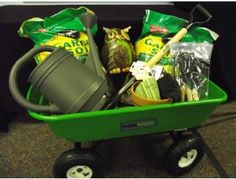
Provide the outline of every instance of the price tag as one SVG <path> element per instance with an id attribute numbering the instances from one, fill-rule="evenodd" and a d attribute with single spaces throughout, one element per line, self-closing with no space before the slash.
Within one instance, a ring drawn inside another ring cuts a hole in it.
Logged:
<path id="1" fill-rule="evenodd" d="M 161 77 L 163 70 L 163 66 L 157 65 L 152 68 L 151 69 L 151 75 L 157 80 Z"/>
<path id="2" fill-rule="evenodd" d="M 146 63 L 141 61 L 136 61 L 138 62 L 133 62 L 133 63 L 130 68 L 130 70 L 129 70 L 136 79 L 137 80 L 144 80 L 148 77 L 150 76 L 151 71 L 150 67 L 146 66 Z"/>

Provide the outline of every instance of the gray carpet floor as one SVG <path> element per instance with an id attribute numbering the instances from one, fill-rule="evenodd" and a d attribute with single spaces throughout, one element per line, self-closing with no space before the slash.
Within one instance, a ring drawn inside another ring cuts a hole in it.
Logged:
<path id="1" fill-rule="evenodd" d="M 53 177 L 52 171 L 52 167 L 57 157 L 63 152 L 73 148 L 73 144 L 66 140 L 55 136 L 53 134 L 45 123 L 40 122 L 30 118 L 25 114 L 16 118 L 10 125 L 10 131 L 7 133 L 0 133 L 0 177 Z M 102 142 L 97 146 L 96 150 L 104 157 L 106 162 L 105 177 L 172 177 L 162 169 L 161 159 L 166 149 L 162 146 L 170 140 L 169 134 L 159 134 L 157 135 L 140 136 L 129 138 L 124 138 L 109 140 Z M 217 158 L 224 168 L 230 177 L 236 177 L 236 114 L 227 115 L 236 111 L 236 101 L 233 102 L 226 103 L 217 108 L 209 119 L 199 130 L 199 131 L 215 154 Z M 188 173 L 180 177 L 219 177 L 217 172 L 206 155 L 205 155 L 198 165 Z"/>

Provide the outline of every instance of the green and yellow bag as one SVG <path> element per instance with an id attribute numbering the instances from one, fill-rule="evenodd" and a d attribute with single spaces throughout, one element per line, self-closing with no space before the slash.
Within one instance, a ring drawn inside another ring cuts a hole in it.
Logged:
<path id="1" fill-rule="evenodd" d="M 31 39 L 35 43 L 35 47 L 42 45 L 51 45 L 57 47 L 63 47 L 67 50 L 73 53 L 74 56 L 80 61 L 84 63 L 87 58 L 89 50 L 88 38 L 85 29 L 80 20 L 80 15 L 86 12 L 94 13 L 88 9 L 84 7 L 80 7 L 76 9 L 72 8 L 68 8 L 61 11 L 49 17 L 44 18 L 44 19 L 37 17 L 32 18 L 23 22 L 18 32 L 21 37 L 26 37 Z M 36 56 L 35 60 L 37 64 L 42 62 L 49 52 L 43 52 Z M 94 36 L 97 31 L 97 23 L 91 30 Z"/>
<path id="2" fill-rule="evenodd" d="M 181 18 L 170 15 L 165 14 L 150 10 L 146 10 L 146 13 L 143 20 L 143 26 L 140 38 L 136 41 L 135 46 L 136 55 L 138 60 L 147 62 L 155 55 L 164 44 L 163 39 L 169 35 L 175 34 L 183 27 L 184 27 L 187 21 Z M 195 42 L 199 43 L 206 42 L 212 43 L 219 37 L 216 33 L 206 28 L 195 26 L 185 35 L 181 42 Z M 174 74 L 174 62 L 170 55 L 171 54 L 166 54 L 161 60 L 159 64 L 163 66 L 166 72 L 167 72 L 173 76 Z"/>

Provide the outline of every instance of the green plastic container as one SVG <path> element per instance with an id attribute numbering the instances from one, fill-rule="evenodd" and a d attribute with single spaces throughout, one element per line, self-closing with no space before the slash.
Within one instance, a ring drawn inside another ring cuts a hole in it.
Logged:
<path id="1" fill-rule="evenodd" d="M 70 114 L 55 115 L 41 114 L 29 111 L 29 115 L 36 119 L 46 122 L 52 131 L 56 136 L 64 138 L 73 142 L 84 142 L 131 136 L 157 133 L 187 129 L 200 126 L 205 121 L 206 121 L 216 107 L 227 99 L 227 94 L 210 80 L 209 85 L 209 96 L 207 100 L 196 101 L 192 102 L 187 102 L 164 104 L 148 106 L 132 107 L 126 107 L 108 110 L 90 112 L 86 112 Z M 28 92 L 27 99 L 35 103 L 41 104 L 46 102 L 42 96 L 41 96 L 31 87 Z"/>

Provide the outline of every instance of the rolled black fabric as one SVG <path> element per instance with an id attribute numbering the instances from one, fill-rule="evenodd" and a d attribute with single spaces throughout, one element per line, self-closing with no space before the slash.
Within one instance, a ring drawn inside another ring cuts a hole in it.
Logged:
<path id="1" fill-rule="evenodd" d="M 157 82 L 160 92 L 161 99 L 172 98 L 173 100 L 173 102 L 179 102 L 181 99 L 181 93 L 180 88 L 176 80 L 171 77 L 168 73 L 163 76 L 165 77 L 160 78 Z"/>

